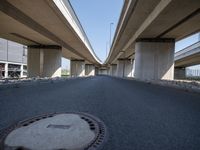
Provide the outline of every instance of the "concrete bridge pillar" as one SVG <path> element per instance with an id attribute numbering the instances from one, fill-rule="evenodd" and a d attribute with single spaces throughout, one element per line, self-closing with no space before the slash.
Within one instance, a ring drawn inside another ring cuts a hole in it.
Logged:
<path id="1" fill-rule="evenodd" d="M 117 76 L 117 64 L 111 64 L 109 68 L 109 75 L 113 76 Z"/>
<path id="2" fill-rule="evenodd" d="M 99 75 L 108 75 L 109 73 L 108 68 L 100 68 L 99 71 Z"/>
<path id="3" fill-rule="evenodd" d="M 141 79 L 144 80 L 157 80 L 162 79 L 173 80 L 174 76 L 174 51 L 175 43 L 174 39 L 141 39 L 136 41 L 135 50 L 135 78 Z"/>
<path id="4" fill-rule="evenodd" d="M 85 61 L 83 60 L 71 60 L 70 63 L 70 71 L 71 77 L 80 77 L 85 76 Z"/>
<path id="5" fill-rule="evenodd" d="M 88 76 L 95 76 L 95 66 L 92 64 L 85 64 L 85 75 Z"/>
<path id="6" fill-rule="evenodd" d="M 174 78 L 177 79 L 185 79 L 186 77 L 186 71 L 185 67 L 175 67 L 174 74 Z"/>
<path id="7" fill-rule="evenodd" d="M 27 61 L 28 67 L 28 77 L 61 77 L 61 64 L 62 50 L 60 46 L 54 45 L 34 45 L 28 47 L 28 57 Z"/>
<path id="8" fill-rule="evenodd" d="M 99 75 L 99 67 L 95 67 L 95 75 Z"/>
<path id="9" fill-rule="evenodd" d="M 132 71 L 133 73 L 133 64 L 131 59 L 118 59 L 117 66 L 117 76 L 120 77 L 132 77 L 133 76 Z"/>
<path id="10" fill-rule="evenodd" d="M 4 77 L 7 78 L 8 78 L 8 63 L 5 63 L 4 70 L 5 71 L 4 74 L 5 72 Z"/>

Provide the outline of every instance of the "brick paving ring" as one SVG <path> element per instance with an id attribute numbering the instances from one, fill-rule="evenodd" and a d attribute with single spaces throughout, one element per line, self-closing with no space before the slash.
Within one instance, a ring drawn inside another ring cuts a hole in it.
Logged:
<path id="1" fill-rule="evenodd" d="M 103 122 L 99 119 L 91 115 L 86 113 L 76 112 L 68 112 L 64 113 L 54 113 L 37 116 L 17 123 L 1 131 L 0 132 L 0 149 L 3 150 L 92 150 L 101 149 L 106 139 L 107 135 L 106 128 Z"/>

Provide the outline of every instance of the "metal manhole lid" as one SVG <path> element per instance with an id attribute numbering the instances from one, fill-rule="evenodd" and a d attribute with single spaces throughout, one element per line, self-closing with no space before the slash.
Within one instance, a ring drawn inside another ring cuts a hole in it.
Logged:
<path id="1" fill-rule="evenodd" d="M 0 132 L 0 149 L 5 150 L 65 150 L 93 150 L 101 148 L 105 141 L 106 135 L 106 128 L 103 122 L 99 119 L 87 113 L 68 112 L 66 113 L 54 113 L 37 116 L 20 122 L 13 125 L 5 129 Z"/>

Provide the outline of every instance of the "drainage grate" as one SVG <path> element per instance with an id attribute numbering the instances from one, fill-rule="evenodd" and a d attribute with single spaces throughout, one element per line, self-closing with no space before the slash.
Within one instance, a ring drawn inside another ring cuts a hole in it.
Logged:
<path id="1" fill-rule="evenodd" d="M 58 149 L 68 150 L 72 149 L 87 150 L 96 150 L 102 148 L 103 145 L 107 136 L 105 124 L 101 120 L 94 116 L 86 113 L 74 112 L 68 112 L 66 113 L 54 113 L 37 116 L 17 123 L 5 129 L 0 132 L 0 149 L 5 150 L 20 150 L 45 149 L 49 150 L 54 149 L 60 150 Z M 66 139 L 58 139 L 62 137 Z M 27 143 L 24 145 L 22 144 Z"/>

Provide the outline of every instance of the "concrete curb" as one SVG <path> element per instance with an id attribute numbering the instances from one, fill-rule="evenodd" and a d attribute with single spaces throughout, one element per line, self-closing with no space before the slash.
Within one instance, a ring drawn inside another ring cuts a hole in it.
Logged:
<path id="1" fill-rule="evenodd" d="M 1 90 L 3 88 L 20 88 L 18 87 L 23 86 L 36 85 L 46 83 L 56 83 L 64 81 L 75 80 L 77 80 L 83 78 L 91 78 L 89 77 L 57 77 L 53 78 L 29 78 L 21 79 L 11 80 L 3 79 L 5 80 L 0 80 L 0 86 Z"/>
<path id="2" fill-rule="evenodd" d="M 179 89 L 190 92 L 200 93 L 200 83 L 199 81 L 195 81 L 181 80 L 141 80 L 130 77 L 123 77 L 109 76 L 111 77 L 123 79 L 132 80 L 140 82 L 152 84 L 157 85 L 168 87 Z"/>
<path id="3" fill-rule="evenodd" d="M 186 91 L 200 93 L 200 82 L 196 81 L 192 81 L 178 80 L 145 80 L 145 81 L 132 78 L 126 78 L 129 79 L 134 80 L 136 81 L 148 83 L 152 84 L 157 85 L 168 87 L 179 89 Z"/>

